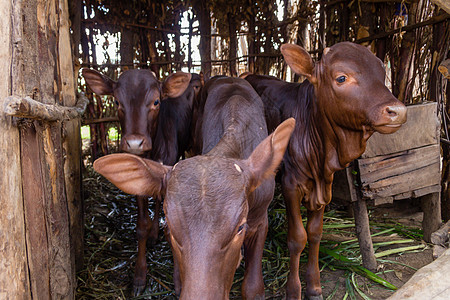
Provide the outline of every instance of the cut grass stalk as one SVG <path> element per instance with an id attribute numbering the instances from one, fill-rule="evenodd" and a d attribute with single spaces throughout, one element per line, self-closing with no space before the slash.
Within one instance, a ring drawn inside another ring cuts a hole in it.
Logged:
<path id="1" fill-rule="evenodd" d="M 365 300 L 370 300 L 372 299 L 368 297 L 365 293 L 360 290 L 356 281 L 355 277 L 355 273 L 352 273 L 351 278 L 352 283 L 355 289 L 360 296 Z"/>
<path id="2" fill-rule="evenodd" d="M 351 300 L 356 300 L 356 296 L 353 288 L 351 283 L 350 276 L 351 275 L 347 275 L 346 279 L 345 277 L 345 281 L 346 291 L 347 291 L 349 296 Z"/>
<path id="3" fill-rule="evenodd" d="M 393 249 L 386 250 L 381 252 L 375 253 L 375 257 L 378 258 L 404 252 L 415 250 L 425 248 L 426 246 L 422 244 L 418 245 L 410 246 L 406 247 L 402 247 Z"/>
<path id="4" fill-rule="evenodd" d="M 371 237 L 373 237 L 385 234 L 391 232 L 395 230 L 395 228 L 390 228 L 373 234 L 371 234 Z M 341 244 L 346 244 L 356 242 L 359 240 L 356 238 L 346 241 L 341 242 Z"/>
<path id="5" fill-rule="evenodd" d="M 334 296 L 337 292 L 339 288 L 340 285 L 339 280 L 336 284 L 336 285 L 332 292 L 326 299 L 327 300 L 332 300 Z"/>
<path id="6" fill-rule="evenodd" d="M 373 246 L 375 247 L 379 247 L 391 245 L 398 244 L 403 244 L 416 242 L 415 240 L 411 239 L 405 239 L 403 240 L 396 240 L 384 242 L 374 243 Z"/>
<path id="7" fill-rule="evenodd" d="M 324 230 L 329 229 L 335 229 L 350 228 L 355 227 L 355 224 L 324 224 L 323 227 Z"/>
<path id="8" fill-rule="evenodd" d="M 377 259 L 378 262 L 382 263 L 386 263 L 395 264 L 407 267 L 415 271 L 419 270 L 418 269 L 403 263 L 397 261 L 382 259 Z"/>
<path id="9" fill-rule="evenodd" d="M 348 258 L 340 254 L 335 251 L 320 246 L 319 251 L 333 257 L 333 258 L 342 262 L 346 263 L 348 268 L 361 275 L 392 290 L 396 290 L 397 288 L 392 284 L 378 276 L 376 274 L 365 268 L 360 265 L 356 265 L 356 263 Z"/>

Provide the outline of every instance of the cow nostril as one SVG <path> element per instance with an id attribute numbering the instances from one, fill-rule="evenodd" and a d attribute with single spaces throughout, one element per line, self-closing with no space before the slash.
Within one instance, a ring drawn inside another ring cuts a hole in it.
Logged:
<path id="1" fill-rule="evenodd" d="M 142 148 L 144 140 L 142 139 L 138 146 L 138 148 Z"/>
<path id="2" fill-rule="evenodd" d="M 406 113 L 407 111 L 406 106 L 405 106 L 403 104 L 399 105 L 388 106 L 385 108 L 385 112 L 388 117 L 393 121 L 404 122 L 406 121 Z"/>
<path id="3" fill-rule="evenodd" d="M 386 109 L 389 116 L 390 117 L 394 117 L 398 115 L 397 111 L 396 110 L 391 108 L 392 107 L 387 107 Z"/>

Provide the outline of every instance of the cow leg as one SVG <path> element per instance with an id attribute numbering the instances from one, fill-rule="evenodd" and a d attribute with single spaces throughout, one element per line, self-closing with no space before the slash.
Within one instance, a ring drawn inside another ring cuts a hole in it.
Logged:
<path id="1" fill-rule="evenodd" d="M 297 188 L 288 188 L 283 185 L 283 194 L 285 199 L 288 222 L 288 246 L 290 254 L 290 271 L 288 277 L 286 292 L 286 299 L 293 300 L 301 299 L 301 285 L 299 275 L 299 264 L 300 256 L 306 244 L 307 237 L 306 236 L 306 232 L 302 222 L 302 218 L 300 210 L 301 202 L 303 195 Z"/>
<path id="2" fill-rule="evenodd" d="M 245 269 L 244 279 L 242 285 L 242 291 L 243 299 L 248 299 L 255 300 L 264 299 L 264 286 L 262 270 L 262 259 L 264 244 L 267 235 L 268 227 L 268 223 L 267 214 L 265 215 L 263 223 L 259 225 L 254 234 L 244 241 L 244 247 Z"/>
<path id="3" fill-rule="evenodd" d="M 320 241 L 322 236 L 323 224 L 323 216 L 325 207 L 323 206 L 322 208 L 316 211 L 308 211 L 307 232 L 309 248 L 308 255 L 308 260 L 305 279 L 306 283 L 306 299 L 311 299 L 317 300 L 322 299 L 322 290 L 320 281 L 319 260 L 318 261 Z"/>
<path id="4" fill-rule="evenodd" d="M 161 206 L 162 201 L 161 197 L 154 197 L 155 204 L 155 208 L 153 220 L 152 219 L 148 237 L 150 244 L 153 245 L 157 242 L 158 238 L 159 230 L 159 221 Z"/>
<path id="5" fill-rule="evenodd" d="M 146 255 L 146 244 L 147 240 L 151 227 L 151 221 L 150 217 L 148 213 L 148 197 L 137 196 L 137 204 L 138 208 L 137 221 L 137 229 L 138 251 L 133 282 L 133 294 L 136 296 L 140 295 L 144 290 L 146 285 L 146 274 L 147 270 Z"/>

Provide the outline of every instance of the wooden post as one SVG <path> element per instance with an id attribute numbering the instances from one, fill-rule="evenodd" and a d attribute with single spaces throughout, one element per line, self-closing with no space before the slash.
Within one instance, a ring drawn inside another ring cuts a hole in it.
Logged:
<path id="1" fill-rule="evenodd" d="M 228 12 L 227 14 L 227 18 L 229 27 L 229 54 L 229 68 L 230 76 L 235 77 L 237 76 L 236 66 L 237 48 L 237 44 L 236 23 L 235 16 L 232 12 Z"/>
<path id="2" fill-rule="evenodd" d="M 22 186 L 20 155 L 20 133 L 17 127 L 13 125 L 13 119 L 4 115 L 0 109 L 0 139 L 2 143 L 0 150 L 0 162 L 2 169 L 0 176 L 0 270 L 0 299 L 31 299 L 27 261 L 25 225 Z M 13 92 L 12 80 L 15 69 L 13 57 L 15 53 L 21 50 L 17 43 L 20 39 L 20 27 L 21 17 L 16 13 L 17 7 L 12 0 L 0 0 L 0 45 L 0 95 L 0 107 L 3 107 L 3 100 Z M 21 87 L 15 86 L 14 91 L 20 91 Z"/>
<path id="3" fill-rule="evenodd" d="M 191 72 L 192 64 L 192 38 L 193 24 L 192 15 L 192 11 L 189 11 L 188 14 L 189 29 L 188 44 L 188 70 L 189 74 Z"/>
<path id="4" fill-rule="evenodd" d="M 423 239 L 427 242 L 431 242 L 431 234 L 437 230 L 438 230 L 442 223 L 440 201 L 440 192 L 436 193 L 432 193 L 421 197 L 421 206 L 424 213 L 422 225 L 423 231 Z"/>
<path id="5" fill-rule="evenodd" d="M 52 121 L 46 118 L 20 119 L 7 116 L 4 111 L 5 100 L 26 100 L 7 108 L 18 108 L 17 113 L 34 112 L 27 103 L 33 103 L 44 110 L 47 117 L 65 105 L 74 106 L 76 100 L 68 21 L 67 0 L 48 0 L 8 1 L 0 0 L 2 6 L 0 22 L 0 40 L 2 44 L 0 51 L 0 76 L 3 76 L 0 86 L 0 137 L 5 142 L 0 151 L 0 161 L 3 167 L 0 183 L 1 200 L 0 215 L 0 299 L 74 299 L 75 287 L 74 248 L 71 248 L 71 230 L 69 201 L 76 203 L 80 202 L 79 173 L 68 174 L 73 165 L 79 164 L 80 154 L 67 154 L 67 150 L 79 151 L 79 119 Z M 73 122 L 70 127 L 63 128 L 67 122 Z M 15 94 L 20 97 L 7 97 Z"/>
<path id="6" fill-rule="evenodd" d="M 376 270 L 377 266 L 376 259 L 374 253 L 373 245 L 370 233 L 369 221 L 367 212 L 367 208 L 365 200 L 361 198 L 359 192 L 355 186 L 356 177 L 353 173 L 358 169 L 353 166 L 348 166 L 346 170 L 353 210 L 354 212 L 355 224 L 355 228 L 358 240 L 360 246 L 360 250 L 362 257 L 364 267 L 370 270 Z M 357 163 L 355 160 L 353 164 Z"/>
<path id="7" fill-rule="evenodd" d="M 201 35 L 200 39 L 200 43 L 199 47 L 201 59 L 201 68 L 203 73 L 206 78 L 210 78 L 212 69 L 211 62 L 211 14 L 209 6 L 207 0 L 202 0 L 194 2 L 194 7 L 193 7 L 198 19 L 199 23 L 199 30 Z"/>

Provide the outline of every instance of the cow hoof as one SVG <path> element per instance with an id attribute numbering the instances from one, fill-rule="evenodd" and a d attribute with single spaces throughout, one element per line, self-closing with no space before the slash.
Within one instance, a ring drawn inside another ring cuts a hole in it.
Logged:
<path id="1" fill-rule="evenodd" d="M 142 295 L 145 289 L 145 285 L 133 285 L 133 295 L 134 297 L 138 297 L 138 296 Z"/>

